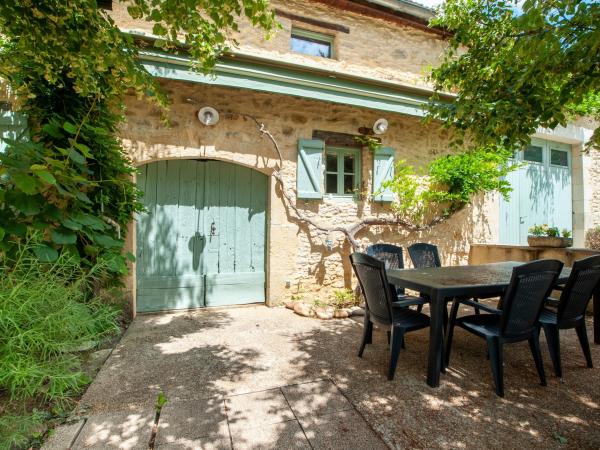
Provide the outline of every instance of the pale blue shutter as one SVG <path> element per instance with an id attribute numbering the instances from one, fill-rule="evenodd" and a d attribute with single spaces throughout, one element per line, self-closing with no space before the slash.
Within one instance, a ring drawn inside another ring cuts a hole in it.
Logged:
<path id="1" fill-rule="evenodd" d="M 6 139 L 16 140 L 21 138 L 26 139 L 26 133 L 24 132 L 27 126 L 27 122 L 25 116 L 17 112 L 0 108 L 0 154 L 5 151 L 7 144 Z"/>
<path id="2" fill-rule="evenodd" d="M 387 147 L 380 147 L 375 150 L 373 154 L 373 201 L 391 202 L 393 199 L 393 193 L 389 188 L 383 189 L 382 186 L 384 182 L 393 179 L 394 171 L 394 149 Z"/>
<path id="3" fill-rule="evenodd" d="M 323 196 L 323 163 L 324 141 L 320 140 L 312 140 L 300 139 L 298 143 L 297 182 L 297 194 L 298 198 L 313 199 L 321 199 Z"/>

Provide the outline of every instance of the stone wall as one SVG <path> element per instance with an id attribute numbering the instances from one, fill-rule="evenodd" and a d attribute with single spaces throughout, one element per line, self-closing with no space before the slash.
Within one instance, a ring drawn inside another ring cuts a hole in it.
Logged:
<path id="1" fill-rule="evenodd" d="M 240 44 L 233 50 L 280 61 L 291 62 L 323 69 L 420 86 L 426 86 L 424 72 L 428 67 L 437 65 L 443 52 L 445 41 L 437 34 L 408 26 L 362 15 L 308 0 L 271 0 L 271 6 L 299 16 L 340 25 L 349 28 L 349 33 L 340 32 L 317 27 L 279 16 L 277 18 L 283 27 L 269 40 L 265 40 L 263 32 L 253 27 L 245 20 L 241 21 L 239 31 L 230 36 Z M 290 51 L 290 36 L 292 25 L 305 29 L 335 36 L 334 47 L 334 59 L 307 56 Z M 146 22 L 135 21 L 128 16 L 125 5 L 116 1 L 111 15 L 122 29 L 133 29 L 151 32 L 151 25 Z"/>
<path id="2" fill-rule="evenodd" d="M 311 138 L 314 129 L 356 134 L 359 127 L 374 122 L 382 113 L 374 111 L 286 96 L 164 80 L 163 85 L 173 102 L 169 115 L 171 126 L 166 128 L 161 122 L 159 111 L 132 96 L 128 100 L 128 121 L 122 131 L 124 144 L 137 165 L 160 159 L 187 158 L 214 158 L 250 166 L 270 175 L 278 161 L 273 145 L 266 137 L 261 137 L 254 123 L 239 114 L 252 114 L 270 130 L 281 148 L 284 160 L 281 172 L 288 190 L 295 196 L 297 149 L 298 138 Z M 270 304 L 276 304 L 299 290 L 309 291 L 313 295 L 326 295 L 333 288 L 351 287 L 353 283 L 348 257 L 351 248 L 341 233 L 320 233 L 300 221 L 287 207 L 277 184 L 271 176 L 268 222 L 268 296 Z M 445 264 L 467 263 L 470 242 L 488 242 L 497 236 L 497 198 L 491 197 L 485 202 L 481 199 L 446 222 L 425 233 L 408 233 L 397 227 L 373 227 L 358 234 L 361 245 L 383 241 L 405 246 L 421 239 L 439 245 Z M 417 166 L 424 165 L 435 156 L 446 152 L 446 136 L 437 123 L 425 125 L 417 118 L 397 114 L 385 113 L 390 125 L 382 140 L 385 145 L 396 149 L 396 160 L 402 159 Z M 326 225 L 351 224 L 368 215 L 390 215 L 389 206 L 363 200 L 327 199 L 320 201 L 298 200 L 298 206 L 320 223 Z M 213 105 L 221 113 L 222 119 L 215 127 L 204 127 L 195 116 L 199 106 Z M 362 151 L 362 182 L 365 189 L 371 191 L 372 159 L 368 149 Z M 197 99 L 199 105 L 188 102 L 188 98 Z M 334 243 L 331 249 L 326 244 L 327 239 Z"/>

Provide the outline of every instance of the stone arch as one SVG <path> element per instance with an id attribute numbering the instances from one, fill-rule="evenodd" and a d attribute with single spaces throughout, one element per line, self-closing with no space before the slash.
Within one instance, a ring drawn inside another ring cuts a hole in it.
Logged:
<path id="1" fill-rule="evenodd" d="M 134 166 L 139 167 L 149 163 L 164 160 L 175 160 L 188 159 L 201 160 L 205 159 L 216 160 L 239 165 L 258 171 L 270 177 L 280 161 L 273 150 L 271 152 L 269 148 L 256 148 L 254 152 L 242 153 L 225 149 L 219 149 L 214 146 L 207 145 L 196 147 L 187 147 L 157 144 L 158 145 L 148 145 L 143 142 L 134 142 L 123 139 L 123 145 L 131 159 Z M 264 156 L 270 152 L 273 156 Z"/>

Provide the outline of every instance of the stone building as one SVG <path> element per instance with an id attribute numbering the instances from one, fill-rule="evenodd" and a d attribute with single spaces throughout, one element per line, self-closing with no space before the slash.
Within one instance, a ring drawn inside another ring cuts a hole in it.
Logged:
<path id="1" fill-rule="evenodd" d="M 275 305 L 295 295 L 327 296 L 332 290 L 354 286 L 348 256 L 352 248 L 342 233 L 323 229 L 354 224 L 367 217 L 391 217 L 390 198 L 379 186 L 392 175 L 393 162 L 403 160 L 418 167 L 449 151 L 447 134 L 438 123 L 423 124 L 423 107 L 432 91 L 426 80 L 427 67 L 438 65 L 446 44 L 444 31 L 427 27 L 433 11 L 407 0 L 271 0 L 282 27 L 270 41 L 245 22 L 233 38 L 240 44 L 218 62 L 214 75 L 207 77 L 190 70 L 187 58 L 145 49 L 142 53 L 143 65 L 158 78 L 171 100 L 169 128 L 160 121 L 160 112 L 134 97 L 128 99 L 128 121 L 122 131 L 123 142 L 139 170 L 138 183 L 146 193 L 144 199 L 148 212 L 140 216 L 128 235 L 128 245 L 137 256 L 129 286 L 137 312 L 257 302 Z M 369 226 L 355 235 L 361 246 L 383 241 L 403 246 L 422 240 L 439 246 L 444 264 L 466 264 L 471 243 L 523 244 L 530 224 L 548 223 L 573 230 L 575 246 L 583 246 L 585 230 L 600 222 L 599 156 L 581 152 L 595 125 L 582 121 L 557 130 L 537 130 L 531 145 L 517 156 L 525 165 L 510 175 L 514 190 L 509 203 L 495 194 L 479 199 L 446 221 L 425 232 L 410 232 L 398 226 Z M 110 13 L 122 30 L 152 40 L 150 24 L 132 21 L 119 1 L 114 3 Z M 383 148 L 374 153 L 353 140 L 362 130 L 371 128 L 381 118 L 389 124 L 382 136 Z M 307 217 L 323 230 L 307 223 Z"/>

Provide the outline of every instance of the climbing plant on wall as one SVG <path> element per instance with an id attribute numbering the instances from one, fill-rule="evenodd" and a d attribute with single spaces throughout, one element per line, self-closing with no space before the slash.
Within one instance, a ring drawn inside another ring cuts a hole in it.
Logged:
<path id="1" fill-rule="evenodd" d="M 383 187 L 391 190 L 396 195 L 391 207 L 397 215 L 417 225 L 422 225 L 447 218 L 471 202 L 476 195 L 497 192 L 507 198 L 511 190 L 510 183 L 504 178 L 516 166 L 509 162 L 511 152 L 493 147 L 459 151 L 436 158 L 419 175 L 415 168 L 404 161 L 400 161 L 396 165 L 393 179 L 384 183 Z"/>
<path id="2" fill-rule="evenodd" d="M 60 250 L 64 249 L 86 261 L 103 257 L 114 271 L 124 273 L 127 259 L 122 254 L 123 234 L 134 213 L 140 210 L 139 193 L 132 181 L 133 168 L 126 157 L 116 136 L 118 126 L 124 116 L 123 100 L 126 93 L 133 92 L 164 108 L 169 104 L 157 83 L 137 60 L 138 48 L 132 37 L 120 31 L 106 11 L 98 7 L 96 0 L 50 0 L 32 3 L 15 0 L 0 1 L 0 77 L 7 83 L 16 100 L 11 108 L 26 115 L 28 124 L 27 138 L 10 141 L 4 153 L 0 155 L 0 249 L 10 254 L 16 242 L 36 230 L 41 232 L 43 245 L 36 247 L 38 257 L 44 260 L 56 259 Z M 237 22 L 243 18 L 268 32 L 276 25 L 267 0 L 134 0 L 127 3 L 127 11 L 132 18 L 151 23 L 156 47 L 176 51 L 183 46 L 192 58 L 194 70 L 211 71 L 219 54 L 227 49 L 227 32 L 237 29 Z"/>

